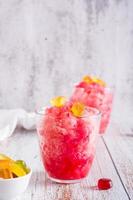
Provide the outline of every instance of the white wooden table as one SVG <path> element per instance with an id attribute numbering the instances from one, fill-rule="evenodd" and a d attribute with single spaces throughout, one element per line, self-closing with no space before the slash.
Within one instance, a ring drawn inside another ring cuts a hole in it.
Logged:
<path id="1" fill-rule="evenodd" d="M 23 159 L 32 167 L 33 171 L 32 177 L 28 188 L 24 194 L 15 200 L 124 200 L 133 199 L 133 134 L 127 133 L 120 133 L 120 132 L 116 125 L 112 125 L 112 127 L 108 131 L 105 136 L 100 138 L 98 144 L 97 148 L 97 152 L 94 163 L 90 173 L 87 179 L 81 183 L 68 185 L 58 184 L 54 183 L 47 179 L 44 172 L 42 164 L 40 160 L 38 143 L 37 136 L 36 132 L 27 132 L 23 130 L 17 130 L 10 138 L 5 141 L 0 143 L 0 152 L 7 154 L 14 157 L 16 159 Z M 105 191 L 99 191 L 95 189 L 97 180 L 102 177 L 107 177 L 112 179 L 113 183 L 113 188 L 109 190 Z"/>

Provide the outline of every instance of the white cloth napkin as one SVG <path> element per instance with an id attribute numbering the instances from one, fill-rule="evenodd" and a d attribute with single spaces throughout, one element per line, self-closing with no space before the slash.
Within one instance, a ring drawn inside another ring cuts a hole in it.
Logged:
<path id="1" fill-rule="evenodd" d="M 12 135 L 15 129 L 19 126 L 24 128 L 25 129 L 30 130 L 34 130 L 36 126 L 36 114 L 33 112 L 29 113 L 22 109 L 15 109 L 9 110 L 4 109 L 0 110 L 0 140 L 3 140 Z"/>

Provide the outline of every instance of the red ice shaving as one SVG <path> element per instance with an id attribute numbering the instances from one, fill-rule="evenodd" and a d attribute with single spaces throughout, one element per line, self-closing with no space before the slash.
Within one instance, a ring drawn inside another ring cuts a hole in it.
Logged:
<path id="1" fill-rule="evenodd" d="M 83 81 L 82 81 L 78 84 L 77 84 L 71 97 L 71 101 L 78 101 L 84 104 L 84 105 L 93 107 L 99 110 L 100 110 L 101 114 L 102 114 L 100 128 L 100 133 L 104 133 L 105 132 L 108 125 L 109 124 L 110 116 L 112 109 L 113 93 L 111 89 L 107 87 L 105 83 L 101 80 L 94 77 L 93 76 L 92 80 L 90 76 L 88 80 L 87 77 L 84 77 Z"/>
<path id="2" fill-rule="evenodd" d="M 83 111 L 84 108 L 79 104 L 75 104 L 71 105 L 73 103 L 67 103 L 61 107 L 54 106 L 46 109 L 45 113 L 42 120 L 41 125 L 39 129 L 40 141 L 41 154 L 44 166 L 46 171 L 50 177 L 61 180 L 74 180 L 81 179 L 87 176 L 91 167 L 94 158 L 95 152 L 95 144 L 98 132 L 99 119 L 97 115 L 97 111 L 93 108 L 94 112 L 88 110 L 84 112 Z M 78 112 L 80 112 L 80 117 L 75 111 L 77 105 Z M 89 116 L 89 112 L 91 113 Z"/>

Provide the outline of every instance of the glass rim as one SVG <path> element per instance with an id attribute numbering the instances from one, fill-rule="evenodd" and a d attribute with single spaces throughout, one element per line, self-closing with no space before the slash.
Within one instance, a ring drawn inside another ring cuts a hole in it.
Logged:
<path id="1" fill-rule="evenodd" d="M 88 113 L 87 113 L 84 115 L 77 118 L 79 118 L 94 117 L 100 116 L 101 118 L 101 111 L 96 108 L 89 106 L 85 106 L 85 109 Z M 38 115 L 43 116 L 48 114 L 45 113 L 45 109 L 50 108 L 46 106 L 44 107 L 40 107 L 40 109 L 35 110 L 35 113 Z M 95 112 L 93 114 L 89 114 L 89 110 L 89 108 L 91 112 L 91 110 Z"/>

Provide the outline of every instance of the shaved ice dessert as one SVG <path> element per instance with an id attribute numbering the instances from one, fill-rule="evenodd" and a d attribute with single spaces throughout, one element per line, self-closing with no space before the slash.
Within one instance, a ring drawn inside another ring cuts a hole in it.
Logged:
<path id="1" fill-rule="evenodd" d="M 74 101 L 78 101 L 84 104 L 84 105 L 93 107 L 97 109 L 101 112 L 101 116 L 100 131 L 101 134 L 105 133 L 106 129 L 108 126 L 112 109 L 113 96 L 113 92 L 111 88 L 107 87 L 105 82 L 102 80 L 96 77 L 90 76 L 85 76 L 81 82 L 75 86 L 74 91 L 71 97 L 71 100 Z"/>
<path id="2" fill-rule="evenodd" d="M 55 98 L 51 100 L 52 106 L 48 108 L 44 109 L 40 112 L 38 112 L 39 118 L 40 118 L 37 129 L 38 130 L 39 140 L 41 155 L 44 167 L 47 174 L 50 179 L 57 182 L 64 183 L 72 183 L 77 182 L 85 178 L 88 174 L 92 165 L 95 153 L 96 142 L 98 135 L 100 119 L 100 114 L 98 110 L 90 107 L 86 107 L 82 104 L 78 102 L 65 102 L 65 98 L 60 96 Z"/>

